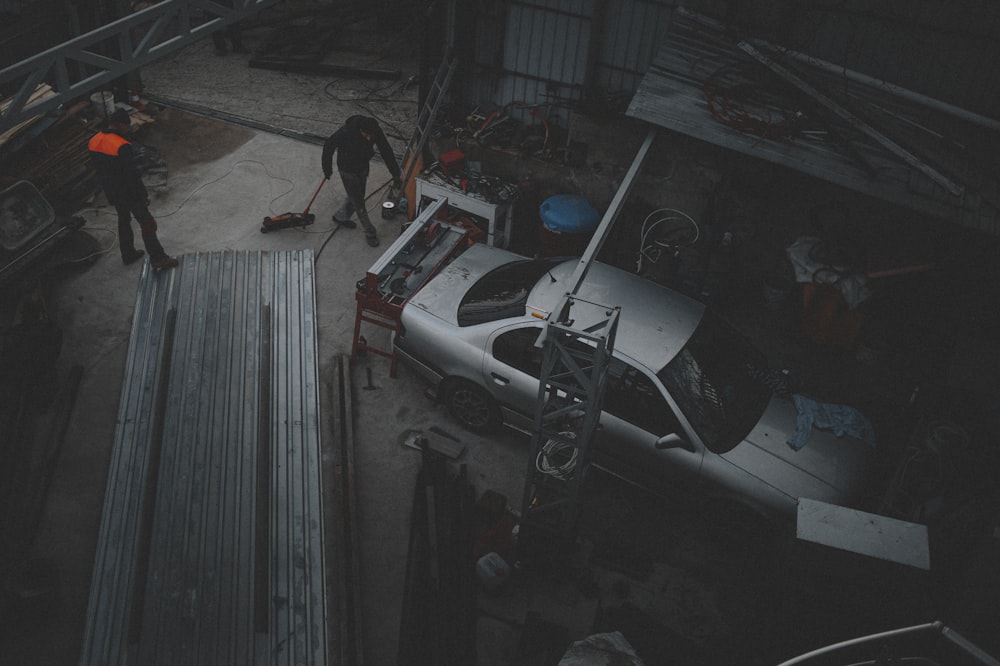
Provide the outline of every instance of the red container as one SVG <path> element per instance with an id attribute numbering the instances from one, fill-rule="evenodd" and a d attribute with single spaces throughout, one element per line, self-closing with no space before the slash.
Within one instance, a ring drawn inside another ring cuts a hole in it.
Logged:
<path id="1" fill-rule="evenodd" d="M 465 155 L 458 149 L 439 154 L 439 165 L 444 174 L 448 176 L 456 175 L 465 169 Z"/>

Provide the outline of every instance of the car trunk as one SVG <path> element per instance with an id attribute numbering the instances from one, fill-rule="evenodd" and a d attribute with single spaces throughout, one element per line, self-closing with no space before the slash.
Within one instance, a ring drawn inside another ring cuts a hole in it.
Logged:
<path id="1" fill-rule="evenodd" d="M 869 444 L 851 437 L 837 437 L 831 432 L 813 428 L 805 445 L 796 451 L 787 442 L 796 431 L 798 420 L 797 410 L 791 400 L 774 396 L 757 424 L 746 437 L 744 442 L 722 456 L 726 460 L 771 485 L 784 489 L 795 497 L 803 497 L 838 504 L 850 504 L 860 496 L 865 479 L 862 470 L 869 468 L 874 451 Z"/>

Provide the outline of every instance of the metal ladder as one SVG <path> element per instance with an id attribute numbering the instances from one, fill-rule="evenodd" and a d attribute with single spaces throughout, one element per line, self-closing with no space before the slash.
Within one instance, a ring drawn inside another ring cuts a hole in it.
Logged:
<path id="1" fill-rule="evenodd" d="M 454 55 L 449 51 L 442 62 L 428 92 L 425 102 L 418 116 L 414 132 L 405 150 L 402 163 L 405 167 L 405 171 L 401 180 L 403 189 L 405 189 L 414 172 L 417 161 L 416 157 L 421 153 L 426 144 L 428 135 L 439 110 L 451 81 L 457 65 Z"/>

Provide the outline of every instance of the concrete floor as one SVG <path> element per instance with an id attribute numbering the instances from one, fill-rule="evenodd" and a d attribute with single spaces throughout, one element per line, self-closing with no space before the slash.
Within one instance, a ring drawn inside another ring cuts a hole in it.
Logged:
<path id="1" fill-rule="evenodd" d="M 165 107 L 135 138 L 160 152 L 169 169 L 165 186 L 153 189 L 151 209 L 158 221 L 160 241 L 171 255 L 231 249 L 311 249 L 318 254 L 316 280 L 321 373 L 326 405 L 335 357 L 350 352 L 354 317 L 354 284 L 399 231 L 399 222 L 383 222 L 379 215 L 382 195 L 370 198 L 371 217 L 381 230 L 383 248 L 369 248 L 360 230 L 336 230 L 330 218 L 344 192 L 337 177 L 327 183 L 313 205 L 317 220 L 312 227 L 260 234 L 262 217 L 303 210 L 322 177 L 318 145 Z M 89 586 L 135 296 L 141 265 L 123 266 L 118 255 L 114 213 L 100 201 L 79 212 L 102 253 L 92 265 L 57 280 L 46 307 L 65 335 L 59 362 L 62 371 L 79 363 L 84 369 L 78 398 L 37 539 L 36 551 L 54 564 L 59 576 L 59 608 L 40 625 L 20 627 L 15 635 L 4 631 L 1 653 L 5 664 L 76 664 L 83 634 Z M 412 493 L 421 454 L 399 443 L 406 430 L 434 425 L 453 430 L 445 415 L 423 396 L 423 386 L 404 368 L 390 380 L 387 362 L 375 356 L 354 365 L 355 387 L 363 386 L 366 366 L 373 368 L 374 391 L 356 391 L 360 509 L 366 617 L 365 641 L 369 664 L 394 664 L 399 617 L 399 596 L 405 567 Z M 215 56 L 210 41 L 195 44 L 141 72 L 149 94 L 319 136 L 331 134 L 348 115 L 366 112 L 369 89 L 386 83 L 342 81 L 247 68 L 245 55 Z M 519 443 L 514 438 L 485 444 L 470 438 L 466 460 L 477 484 L 519 497 L 519 480 L 508 472 L 521 469 Z M 398 153 L 403 153 L 395 122 L 408 129 L 416 112 L 415 89 L 399 95 L 402 102 L 383 102 L 377 110 Z M 387 169 L 376 160 L 372 165 L 369 192 L 391 179 Z M 376 52 L 357 60 L 357 66 L 387 67 Z M 389 82 L 396 93 L 412 72 L 409 68 L 399 81 Z M 330 91 L 359 104 L 336 101 Z M 323 444 L 330 446 L 332 434 L 326 431 Z M 254 32 L 245 39 L 253 47 Z"/>
<path id="2" fill-rule="evenodd" d="M 592 629 L 630 628 L 629 638 L 651 663 L 772 663 L 828 641 L 849 638 L 859 629 L 881 630 L 934 619 L 936 608 L 925 580 L 871 571 L 859 579 L 856 568 L 822 558 L 806 559 L 792 544 L 738 538 L 724 525 L 710 529 L 700 512 L 672 507 L 605 478 L 594 490 L 584 526 L 599 549 L 615 539 L 633 568 L 646 562 L 639 573 L 610 565 L 537 578 L 523 574 L 500 597 L 480 599 L 479 664 L 519 664 L 518 646 L 526 642 L 525 612 L 561 617 L 575 638 Z M 405 74 L 390 89 L 378 91 L 380 83 L 249 69 L 244 55 L 214 56 L 210 41 L 193 45 L 141 72 L 147 93 L 168 103 L 138 139 L 161 152 L 169 168 L 166 186 L 156 193 L 151 208 L 159 221 L 161 241 L 171 255 L 227 249 L 312 249 L 318 253 L 316 279 L 323 406 L 328 404 L 334 358 L 349 351 L 354 320 L 354 284 L 382 251 L 366 245 L 360 230 L 335 230 L 329 218 L 343 192 L 336 177 L 324 187 L 312 208 L 318 219 L 312 227 L 263 235 L 258 231 L 262 217 L 302 209 L 321 179 L 319 146 L 275 133 L 182 111 L 179 107 L 213 110 L 228 118 L 324 137 L 351 113 L 378 113 L 400 154 L 416 114 L 415 91 L 401 87 L 415 65 L 405 52 L 377 51 L 359 33 L 343 56 L 359 66 L 398 67 Z M 68 439 L 53 481 L 35 549 L 59 570 L 58 612 L 1 637 L 4 664 L 74 664 L 80 648 L 92 566 L 139 268 L 122 266 L 117 254 L 113 214 L 98 205 L 81 211 L 88 232 L 105 252 L 90 267 L 59 279 L 46 306 L 65 334 L 59 366 L 83 365 L 84 373 Z M 405 366 L 390 380 L 386 360 L 368 356 L 353 366 L 355 388 L 361 387 L 370 367 L 376 390 L 355 390 L 365 661 L 375 665 L 395 664 L 413 487 L 421 455 L 399 443 L 406 430 L 434 427 L 461 434 L 442 408 L 424 398 L 424 386 Z M 461 433 L 467 448 L 463 458 L 477 491 L 497 490 L 519 508 L 528 438 L 507 431 L 487 440 Z M 390 178 L 384 166 L 373 161 L 369 192 Z M 399 226 L 372 215 L 387 243 Z M 892 600 L 884 597 L 892 583 L 897 585 Z M 371 210 L 377 210 L 382 198 L 370 198 Z M 245 37 L 252 48 L 256 34 Z"/>

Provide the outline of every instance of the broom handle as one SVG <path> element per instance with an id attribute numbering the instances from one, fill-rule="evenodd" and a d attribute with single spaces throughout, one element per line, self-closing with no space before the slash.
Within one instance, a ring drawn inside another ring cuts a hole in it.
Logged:
<path id="1" fill-rule="evenodd" d="M 325 183 L 327 179 L 323 178 L 302 214 L 308 214 L 309 211 L 312 205 Z"/>

